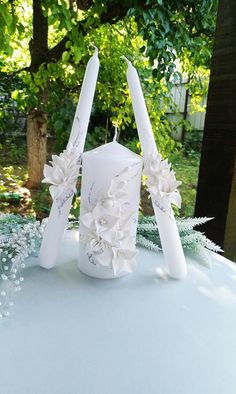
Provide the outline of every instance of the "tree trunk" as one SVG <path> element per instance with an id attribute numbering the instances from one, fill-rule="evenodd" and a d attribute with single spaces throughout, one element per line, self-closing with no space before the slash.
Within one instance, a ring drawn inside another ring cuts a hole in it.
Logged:
<path id="1" fill-rule="evenodd" d="M 40 185 L 41 181 L 43 177 L 43 171 L 44 165 L 46 161 L 47 143 L 47 114 L 34 110 L 30 112 L 27 118 L 27 141 L 28 161 L 28 165 L 29 175 L 28 180 L 26 186 L 30 189 L 38 189 Z"/>
<path id="2" fill-rule="evenodd" d="M 216 218 L 202 228 L 206 235 L 225 249 L 225 255 L 236 262 L 236 143 L 236 0 L 220 0 L 219 4 L 215 40 L 215 46 L 213 54 L 205 124 L 202 153 L 200 167 L 195 214 L 197 216 L 206 216 Z"/>
<path id="3" fill-rule="evenodd" d="M 186 124 L 185 124 L 187 119 L 188 113 L 189 94 L 189 90 L 190 89 L 186 88 L 185 95 L 184 107 L 183 118 L 184 123 L 182 129 L 182 134 L 181 139 L 182 143 L 184 143 L 186 134 Z M 185 86 L 188 85 L 189 81 L 189 77 L 185 85 Z"/>

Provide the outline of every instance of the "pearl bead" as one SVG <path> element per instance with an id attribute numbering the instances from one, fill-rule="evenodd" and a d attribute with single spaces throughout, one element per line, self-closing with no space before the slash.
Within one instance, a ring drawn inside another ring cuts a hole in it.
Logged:
<path id="1" fill-rule="evenodd" d="M 103 206 L 108 209 L 112 208 L 114 205 L 114 201 L 113 200 L 108 198 L 109 199 L 105 199 L 103 203 Z"/>

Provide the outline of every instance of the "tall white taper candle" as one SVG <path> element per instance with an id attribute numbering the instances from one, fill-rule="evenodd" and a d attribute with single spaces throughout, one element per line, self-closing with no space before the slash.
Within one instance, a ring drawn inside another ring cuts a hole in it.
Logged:
<path id="1" fill-rule="evenodd" d="M 168 266 L 169 273 L 173 278 L 180 279 L 185 277 L 187 273 L 186 262 L 176 223 L 171 206 L 169 207 L 168 214 L 161 210 L 155 200 L 154 196 L 151 194 L 152 201 L 161 240 L 162 247 L 165 260 Z M 138 132 L 144 157 L 144 161 L 148 160 L 149 156 L 158 153 L 153 133 L 144 98 L 140 82 L 137 71 L 130 61 L 125 58 L 128 64 L 127 79 L 131 96 L 134 113 Z"/>
<path id="2" fill-rule="evenodd" d="M 99 68 L 98 48 L 94 46 L 95 50 L 94 54 L 88 62 L 86 69 L 82 86 L 79 99 L 70 134 L 69 143 L 79 148 L 82 152 L 84 148 L 85 141 L 91 112 L 92 106 L 96 85 Z"/>
<path id="3" fill-rule="evenodd" d="M 98 50 L 95 46 L 95 53 L 90 59 L 87 65 L 79 99 L 73 123 L 68 145 L 72 146 L 76 148 L 79 156 L 83 152 L 92 106 L 96 85 L 99 68 Z M 74 192 L 71 191 L 61 200 L 59 208 L 57 199 L 54 199 L 44 234 L 39 256 L 39 264 L 45 268 L 52 268 L 56 263 L 59 248 L 67 222 L 73 198 Z M 74 188 L 76 184 L 74 181 Z"/>

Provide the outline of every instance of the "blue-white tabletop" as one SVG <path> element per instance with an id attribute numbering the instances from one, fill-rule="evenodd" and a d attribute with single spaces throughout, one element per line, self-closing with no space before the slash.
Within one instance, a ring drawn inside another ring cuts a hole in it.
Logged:
<path id="1" fill-rule="evenodd" d="M 236 394 L 236 265 L 216 255 L 211 269 L 201 266 L 192 259 L 188 258 L 188 277 L 182 281 L 171 280 L 164 273 L 164 264 L 162 255 L 140 250 L 137 271 L 123 278 L 111 280 L 100 280 L 87 277 L 78 271 L 76 261 L 76 244 L 68 237 L 62 246 L 58 266 L 49 271 L 37 266 L 32 266 L 26 269 L 23 291 L 18 295 L 12 316 L 1 321 L 0 334 L 0 394 L 178 394 Z"/>

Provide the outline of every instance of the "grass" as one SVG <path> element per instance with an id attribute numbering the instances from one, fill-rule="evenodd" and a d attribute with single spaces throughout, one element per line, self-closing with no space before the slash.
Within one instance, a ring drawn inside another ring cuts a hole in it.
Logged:
<path id="1" fill-rule="evenodd" d="M 0 213 L 18 213 L 24 215 L 35 215 L 39 220 L 49 215 L 51 200 L 47 185 L 42 185 L 37 192 L 32 192 L 25 187 L 27 176 L 27 164 L 25 158 L 26 156 L 26 147 L 21 146 L 20 158 L 17 152 L 17 145 L 8 150 L 4 150 L 2 157 L 2 162 L 0 166 Z M 187 155 L 180 151 L 171 158 L 173 169 L 175 170 L 177 179 L 182 181 L 180 188 L 182 199 L 182 206 L 180 210 L 175 212 L 177 215 L 186 217 L 194 215 L 194 207 L 196 195 L 200 154 L 192 151 Z M 152 209 L 146 191 L 142 189 L 142 208 L 143 214 L 152 214 Z M 12 200 L 8 201 L 4 200 L 3 193 L 18 193 L 21 197 L 20 201 Z M 71 212 L 71 217 L 77 217 L 79 214 L 79 198 L 76 197 Z M 25 150 L 24 154 L 22 154 L 24 148 Z"/>
<path id="2" fill-rule="evenodd" d="M 24 215 L 30 215 L 34 214 L 33 204 L 32 199 L 31 193 L 28 189 L 24 187 L 27 177 L 27 165 L 24 163 L 20 165 L 16 164 L 6 165 L 0 165 L 0 213 L 18 213 Z M 9 195 L 8 193 L 12 194 L 13 193 L 20 196 L 20 200 L 14 199 L 14 195 Z"/>
<path id="3" fill-rule="evenodd" d="M 196 197 L 198 177 L 200 157 L 200 153 L 194 152 L 189 153 L 187 156 L 181 152 L 176 158 L 173 162 L 172 166 L 176 173 L 176 178 L 182 182 L 179 188 L 182 198 L 182 204 L 181 208 L 178 213 L 179 216 L 189 217 L 190 216 L 194 216 L 194 209 Z"/>

